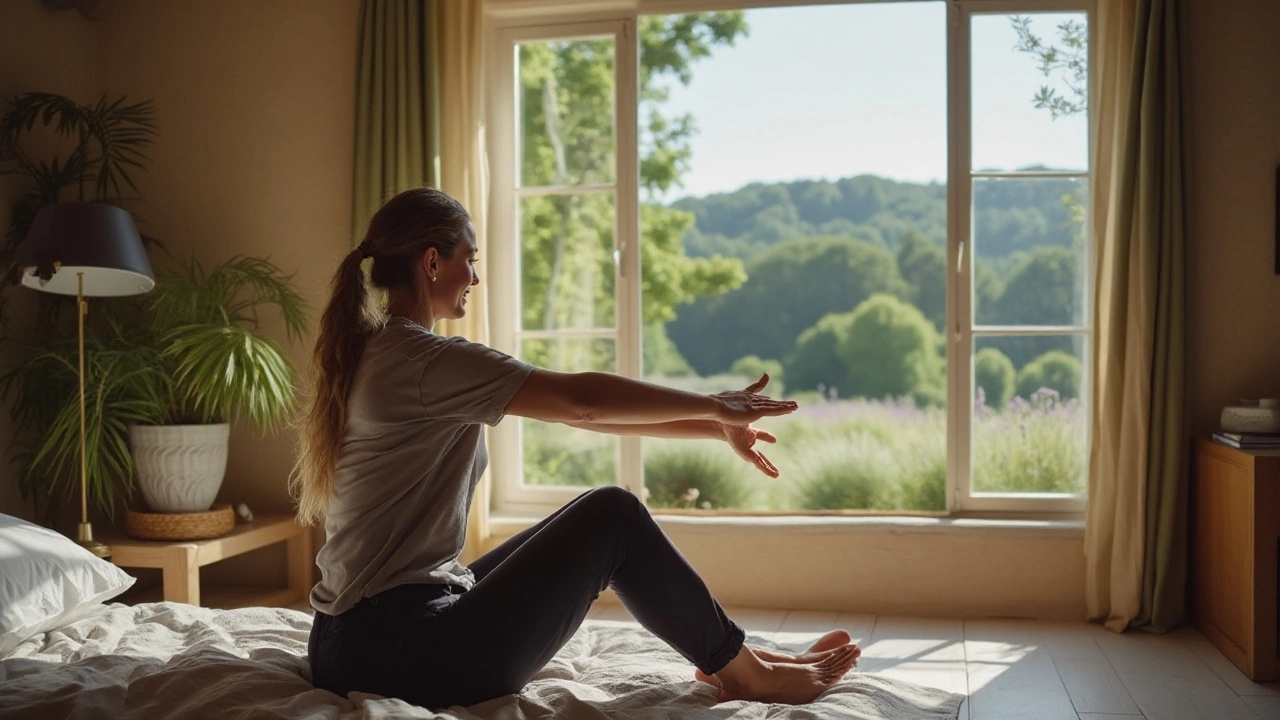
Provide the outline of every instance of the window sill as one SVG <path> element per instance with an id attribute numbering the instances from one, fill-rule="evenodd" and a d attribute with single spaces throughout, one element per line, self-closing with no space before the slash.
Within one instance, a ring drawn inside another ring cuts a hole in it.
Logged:
<path id="1" fill-rule="evenodd" d="M 691 534 L 751 534 L 757 532 L 804 534 L 884 533 L 899 534 L 945 534 L 1013 537 L 1082 537 L 1084 533 L 1083 518 L 1034 519 L 947 517 L 891 516 L 709 516 L 654 514 L 659 524 L 668 529 Z M 534 525 L 541 519 L 530 516 L 494 515 L 489 518 L 490 535 L 497 537 L 507 537 Z"/>

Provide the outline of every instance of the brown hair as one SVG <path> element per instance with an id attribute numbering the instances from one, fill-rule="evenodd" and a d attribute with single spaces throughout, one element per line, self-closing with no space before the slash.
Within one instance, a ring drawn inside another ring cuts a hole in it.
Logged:
<path id="1" fill-rule="evenodd" d="M 414 267 L 428 248 L 436 248 L 442 257 L 449 259 L 464 235 L 469 215 L 457 201 L 433 188 L 416 188 L 402 192 L 384 204 L 371 219 L 364 240 L 343 259 L 333 278 L 330 298 L 322 316 L 311 362 L 312 390 L 301 424 L 296 461 L 290 480 L 290 489 L 298 503 L 298 518 L 306 525 L 322 520 L 333 492 L 334 473 L 347 418 L 348 398 L 358 364 L 369 340 L 385 325 L 387 316 L 380 300 L 371 300 L 369 284 L 381 289 L 414 288 Z M 373 258 L 368 279 L 361 264 L 366 257 Z"/>

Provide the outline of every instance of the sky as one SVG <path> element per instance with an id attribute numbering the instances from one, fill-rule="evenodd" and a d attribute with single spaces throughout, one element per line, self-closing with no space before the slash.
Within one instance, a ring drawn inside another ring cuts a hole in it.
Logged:
<path id="1" fill-rule="evenodd" d="M 946 88 L 946 8 L 942 1 L 931 1 L 747 10 L 749 36 L 695 64 L 689 86 L 672 85 L 663 112 L 670 116 L 691 113 L 696 125 L 691 166 L 679 186 L 658 200 L 669 201 L 685 196 L 731 191 L 749 183 L 844 177 L 867 173 L 912 182 L 945 181 L 947 162 Z M 1017 38 L 1007 15 L 974 15 L 972 28 L 973 166 L 982 169 L 1014 169 L 1035 165 L 1084 170 L 1087 162 L 1087 126 L 1083 114 L 1053 120 L 1047 110 L 1035 108 L 1031 98 L 1042 84 L 1061 87 L 1061 82 L 1041 75 L 1031 56 L 1013 50 Z M 1054 29 L 1067 15 L 1033 15 L 1032 29 L 1046 40 L 1055 37 Z"/>

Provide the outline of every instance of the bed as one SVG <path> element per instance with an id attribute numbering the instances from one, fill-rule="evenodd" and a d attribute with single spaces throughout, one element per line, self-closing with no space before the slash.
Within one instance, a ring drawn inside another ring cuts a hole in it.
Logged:
<path id="1" fill-rule="evenodd" d="M 811 704 L 797 707 L 744 702 L 717 703 L 714 687 L 692 680 L 690 665 L 646 631 L 613 623 L 588 621 L 522 693 L 471 706 L 432 711 L 396 700 L 357 692 L 345 697 L 311 687 L 305 653 L 312 615 L 284 608 L 211 609 L 166 602 L 125 605 L 108 601 L 131 583 L 133 579 L 52 532 L 29 525 L 15 542 L 12 519 L 0 516 L 0 655 L 0 720 L 35 718 L 289 718 L 377 719 L 386 718 L 453 718 L 499 720 L 554 718 L 955 718 L 963 696 L 870 674 L 851 674 Z M 47 581 L 51 565 L 64 575 L 80 573 L 79 582 Z M 54 545 L 74 560 L 52 558 L 42 545 Z M 44 619 L 14 611 L 35 604 Z M 749 638 L 762 646 L 779 647 L 762 637 Z"/>

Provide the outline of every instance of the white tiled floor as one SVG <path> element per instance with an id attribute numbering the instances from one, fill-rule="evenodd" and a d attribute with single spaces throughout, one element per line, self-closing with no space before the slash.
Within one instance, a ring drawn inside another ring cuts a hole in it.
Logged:
<path id="1" fill-rule="evenodd" d="M 1153 720 L 1280 720 L 1280 683 L 1253 684 L 1195 629 L 1182 628 L 1163 636 L 1136 632 L 1117 635 L 1092 624 L 1042 621 L 925 619 L 796 610 L 786 611 L 728 608 L 727 613 L 753 635 L 762 636 L 799 650 L 827 630 L 841 626 L 864 648 L 858 672 L 877 673 L 968 695 L 960 713 L 960 720 L 1115 720 L 1146 718 Z M 622 606 L 597 604 L 588 619 L 600 623 L 634 623 Z"/>
<path id="2" fill-rule="evenodd" d="M 1184 627 L 1164 635 L 1133 632 L 1117 635 L 1093 624 L 1047 621 L 928 619 L 818 611 L 727 608 L 728 614 L 748 631 L 799 652 L 826 630 L 843 627 L 864 650 L 857 672 L 880 674 L 968 695 L 958 720 L 1280 720 L 1280 683 L 1252 683 L 1194 628 Z M 587 619 L 598 624 L 635 624 L 621 605 L 596 603 Z M 296 609 L 310 610 L 304 603 Z"/>

